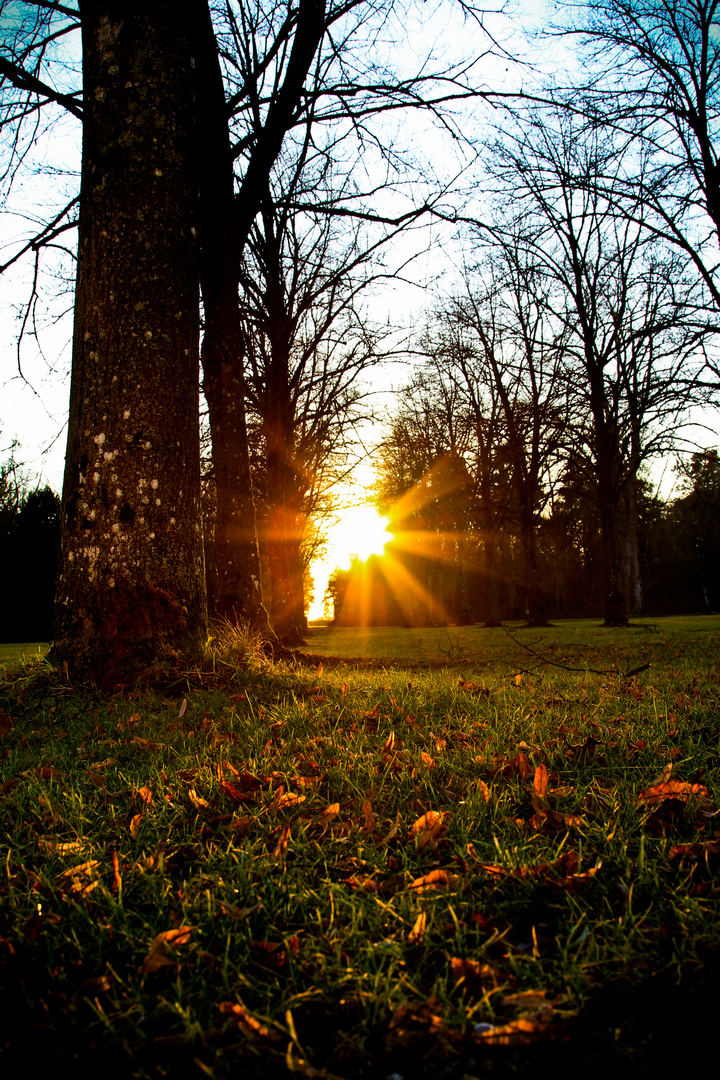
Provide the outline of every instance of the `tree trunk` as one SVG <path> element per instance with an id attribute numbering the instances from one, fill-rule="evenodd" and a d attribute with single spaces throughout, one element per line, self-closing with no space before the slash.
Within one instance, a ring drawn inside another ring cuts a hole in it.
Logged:
<path id="1" fill-rule="evenodd" d="M 143 0 L 81 0 L 84 92 L 83 156 L 69 425 L 62 509 L 62 552 L 55 613 L 54 662 L 67 663 L 70 674 L 110 683 L 126 680 L 156 660 L 199 653 L 206 639 L 206 606 L 202 542 L 198 418 L 198 276 L 195 232 L 197 192 L 191 25 L 203 0 Z"/>
<path id="2" fill-rule="evenodd" d="M 234 223 L 236 214 L 233 189 L 233 165 L 227 121 L 227 111 L 215 37 L 208 12 L 197 34 L 197 58 L 199 79 L 198 112 L 200 119 L 200 220 L 202 245 L 201 278 L 205 325 L 202 349 L 203 387 L 208 406 L 212 441 L 212 457 L 217 497 L 214 543 L 214 554 L 217 577 L 216 615 L 234 622 L 244 621 L 268 637 L 273 636 L 262 598 L 259 557 L 246 428 L 242 337 L 238 311 L 239 241 Z"/>

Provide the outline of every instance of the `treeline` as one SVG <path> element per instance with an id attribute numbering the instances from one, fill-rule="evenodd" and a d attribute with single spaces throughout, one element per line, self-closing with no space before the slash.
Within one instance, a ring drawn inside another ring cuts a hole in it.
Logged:
<path id="1" fill-rule="evenodd" d="M 60 500 L 49 487 L 28 489 L 11 461 L 0 466 L 0 564 L 3 568 L 2 597 L 0 601 L 0 642 L 19 642 L 48 641 L 52 638 L 53 606 L 59 544 Z"/>
<path id="2" fill-rule="evenodd" d="M 479 623 L 493 626 L 504 620 L 530 619 L 526 589 L 526 567 L 516 508 L 508 504 L 503 527 L 489 538 L 483 532 L 477 492 L 461 462 L 444 459 L 435 463 L 424 486 L 422 505 L 401 507 L 392 525 L 396 535 L 384 558 L 372 557 L 365 565 L 356 560 L 349 570 L 336 572 L 329 585 L 335 620 L 340 625 L 433 625 Z M 636 598 L 632 614 L 661 615 L 720 611 L 720 462 L 717 451 L 693 454 L 682 467 L 681 495 L 667 502 L 652 495 L 646 482 L 639 487 L 635 558 L 626 561 L 624 570 Z M 568 483 L 563 486 L 537 525 L 537 568 L 542 586 L 544 610 L 548 618 L 602 618 L 605 614 L 599 513 L 591 498 Z"/>

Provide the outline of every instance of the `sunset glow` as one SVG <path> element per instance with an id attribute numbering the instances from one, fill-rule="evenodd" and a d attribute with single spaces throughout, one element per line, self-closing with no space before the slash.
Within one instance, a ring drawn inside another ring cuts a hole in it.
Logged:
<path id="1" fill-rule="evenodd" d="M 387 529 L 389 522 L 387 518 L 383 517 L 369 504 L 347 508 L 331 531 L 326 558 L 312 564 L 311 570 L 315 583 L 315 600 L 309 611 L 310 620 L 323 617 L 323 599 L 328 577 L 337 568 L 348 569 L 354 556 L 365 562 L 371 555 L 382 555 L 386 546 L 392 539 L 392 534 Z"/>

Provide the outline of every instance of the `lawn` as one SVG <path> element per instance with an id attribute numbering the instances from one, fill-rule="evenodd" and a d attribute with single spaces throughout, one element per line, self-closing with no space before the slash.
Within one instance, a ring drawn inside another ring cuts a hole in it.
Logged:
<path id="1" fill-rule="evenodd" d="M 651 621 L 620 632 L 574 622 L 543 630 L 358 631 L 314 629 L 307 648 L 325 661 L 270 664 L 250 649 L 218 649 L 200 671 L 155 673 L 151 686 L 119 687 L 112 695 L 70 685 L 40 659 L 0 668 L 0 737 L 4 876 L 0 888 L 0 1067 L 48 1060 L 79 1075 L 166 1076 L 442 1077 L 447 1080 L 495 1075 L 641 1075 L 697 1065 L 713 1038 L 720 946 L 718 784 L 720 618 Z M 374 657 L 375 667 L 337 661 L 343 653 Z"/>

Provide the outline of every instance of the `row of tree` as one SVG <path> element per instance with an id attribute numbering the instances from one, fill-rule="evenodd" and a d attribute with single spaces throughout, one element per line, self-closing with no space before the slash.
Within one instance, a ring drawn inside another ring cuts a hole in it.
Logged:
<path id="1" fill-rule="evenodd" d="M 0 642 L 24 642 L 47 641 L 52 637 L 53 607 L 59 543 L 60 500 L 48 487 L 31 489 L 12 456 L 0 466 L 0 564 L 3 568 L 3 584 L 0 602 Z"/>
<path id="2" fill-rule="evenodd" d="M 336 570 L 328 585 L 329 612 L 337 625 L 461 625 L 475 622 L 496 627 L 506 620 L 529 620 L 527 570 L 520 529 L 520 518 L 512 501 L 505 509 L 503 528 L 489 539 L 483 529 L 477 489 L 468 471 L 444 458 L 424 483 L 424 500 L 414 511 L 405 503 L 406 517 L 394 521 L 395 536 L 383 557 L 374 556 L 366 563 L 355 560 L 348 570 Z M 667 503 L 652 495 L 645 481 L 639 484 L 637 544 L 633 581 L 641 598 L 632 611 L 637 615 L 708 613 L 720 610 L 720 463 L 716 451 L 693 454 L 686 465 L 681 494 Z M 536 526 L 535 565 L 541 585 L 543 615 L 547 618 L 602 618 L 605 614 L 602 569 L 603 556 L 598 508 L 592 493 L 569 484 L 558 490 Z"/>

